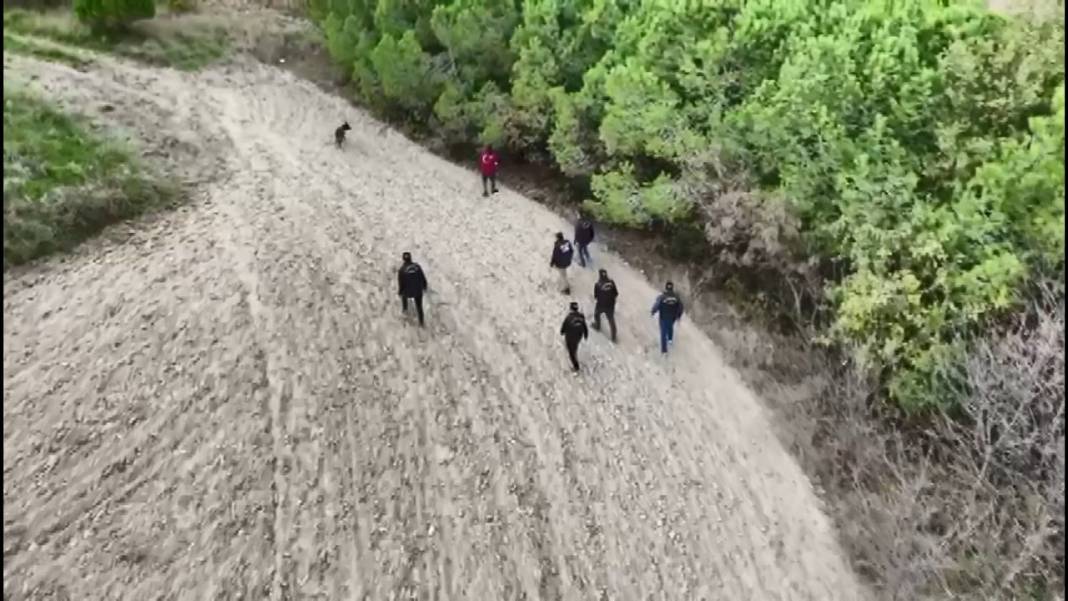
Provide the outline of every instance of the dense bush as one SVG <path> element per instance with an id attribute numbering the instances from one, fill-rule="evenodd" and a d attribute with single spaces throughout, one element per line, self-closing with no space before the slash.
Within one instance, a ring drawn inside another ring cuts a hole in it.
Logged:
<path id="1" fill-rule="evenodd" d="M 74 12 L 79 20 L 95 29 L 102 30 L 115 30 L 126 26 L 135 21 L 155 17 L 155 0 L 74 0 L 73 4 Z"/>
<path id="2" fill-rule="evenodd" d="M 332 56 L 351 67 L 355 87 L 369 104 L 415 121 L 454 143 L 498 142 L 525 156 L 548 156 L 563 174 L 591 180 L 587 207 L 603 220 L 636 227 L 705 221 L 711 237 L 720 227 L 707 221 L 742 183 L 765 190 L 747 198 L 772 199 L 799 225 L 789 254 L 838 266 L 825 291 L 834 319 L 827 339 L 849 350 L 878 375 L 888 395 L 909 411 L 955 404 L 961 390 L 957 368 L 968 350 L 963 343 L 981 323 L 1014 310 L 1026 283 L 1063 265 L 1063 22 L 1032 23 L 998 16 L 971 2 L 801 2 L 724 0 L 697 3 L 626 0 L 529 0 L 502 3 L 483 0 L 323 0 L 312 9 L 322 19 Z"/>

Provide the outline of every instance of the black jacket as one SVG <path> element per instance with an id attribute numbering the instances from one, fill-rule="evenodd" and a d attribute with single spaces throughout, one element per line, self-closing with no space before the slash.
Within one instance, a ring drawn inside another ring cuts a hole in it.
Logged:
<path id="1" fill-rule="evenodd" d="M 566 317 L 561 327 L 560 334 L 571 340 L 575 340 L 588 338 L 588 330 L 585 317 L 580 311 L 572 311 Z"/>
<path id="2" fill-rule="evenodd" d="M 677 321 L 683 314 L 684 309 L 682 301 L 676 292 L 665 292 L 657 298 L 652 310 L 653 314 L 659 313 L 661 318 L 665 320 Z"/>
<path id="3" fill-rule="evenodd" d="M 557 268 L 566 268 L 570 266 L 573 258 L 574 250 L 573 245 L 568 240 L 564 240 L 555 242 L 552 254 L 550 265 Z"/>
<path id="4" fill-rule="evenodd" d="M 413 262 L 409 262 L 402 265 L 398 271 L 398 294 L 410 298 L 421 296 L 427 288 L 427 280 L 423 271 L 417 263 Z"/>
<path id="5" fill-rule="evenodd" d="M 576 223 L 575 228 L 574 240 L 577 244 L 586 245 L 592 242 L 595 234 L 593 225 L 591 221 L 586 219 L 582 219 Z"/>
<path id="6" fill-rule="evenodd" d="M 609 278 L 597 281 L 594 287 L 594 296 L 598 307 L 611 309 L 615 307 L 617 297 L 618 297 L 618 290 L 613 280 Z"/>

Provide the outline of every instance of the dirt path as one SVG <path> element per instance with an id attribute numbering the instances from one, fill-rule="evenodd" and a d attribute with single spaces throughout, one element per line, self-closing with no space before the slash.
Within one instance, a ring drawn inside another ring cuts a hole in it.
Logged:
<path id="1" fill-rule="evenodd" d="M 142 69 L 105 59 L 88 73 L 5 55 L 5 78 L 19 78 L 80 110 L 112 103 L 111 118 L 147 135 L 185 177 L 202 183 L 194 205 L 151 222 L 124 244 L 93 242 L 74 255 L 6 277 L 4 304 L 4 598 L 152 599 L 731 600 L 852 600 L 866 597 L 844 560 L 809 483 L 772 434 L 761 408 L 707 339 L 685 321 L 667 362 L 657 353 L 654 323 L 647 312 L 656 290 L 616 258 L 593 251 L 621 286 L 619 346 L 594 333 L 581 351 L 588 373 L 572 378 L 557 332 L 567 301 L 552 290 L 547 262 L 553 233 L 566 227 L 554 214 L 506 189 L 491 201 L 480 198 L 477 179 L 395 134 L 378 136 L 379 124 L 292 75 L 254 63 L 197 74 Z M 401 250 L 412 250 L 432 281 L 425 332 L 400 318 L 393 276 Z M 355 128 L 343 153 L 328 145 L 333 127 L 346 117 Z M 576 274 L 586 310 L 593 274 Z"/>

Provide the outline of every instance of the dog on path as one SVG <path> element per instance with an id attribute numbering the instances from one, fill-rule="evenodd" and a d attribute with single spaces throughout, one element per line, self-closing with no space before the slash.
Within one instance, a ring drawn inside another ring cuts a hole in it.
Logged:
<path id="1" fill-rule="evenodd" d="M 346 133 L 352 129 L 347 121 L 340 126 L 336 129 L 334 133 L 335 143 L 336 147 L 341 148 L 345 140 Z"/>

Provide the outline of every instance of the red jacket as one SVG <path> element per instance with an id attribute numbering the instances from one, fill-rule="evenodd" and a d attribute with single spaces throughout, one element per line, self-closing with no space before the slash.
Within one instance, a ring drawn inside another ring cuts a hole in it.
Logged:
<path id="1" fill-rule="evenodd" d="M 486 176 L 494 176 L 499 165 L 499 157 L 494 151 L 483 151 L 480 157 L 480 169 L 482 174 Z"/>

